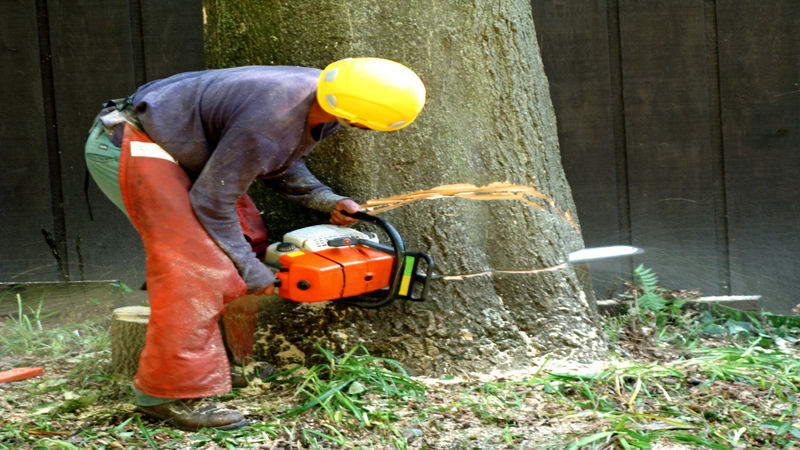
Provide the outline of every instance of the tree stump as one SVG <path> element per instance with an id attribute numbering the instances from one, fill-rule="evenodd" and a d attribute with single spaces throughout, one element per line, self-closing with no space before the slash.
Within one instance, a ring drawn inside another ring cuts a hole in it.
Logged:
<path id="1" fill-rule="evenodd" d="M 146 332 L 150 314 L 150 308 L 141 306 L 132 306 L 115 309 L 112 314 L 111 339 L 112 354 L 110 372 L 132 377 L 138 369 L 139 357 L 145 345 Z"/>

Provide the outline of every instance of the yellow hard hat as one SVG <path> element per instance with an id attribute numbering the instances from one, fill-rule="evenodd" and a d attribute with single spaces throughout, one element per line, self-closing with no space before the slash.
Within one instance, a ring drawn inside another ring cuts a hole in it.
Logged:
<path id="1" fill-rule="evenodd" d="M 330 64 L 323 70 L 318 83 L 317 100 L 323 110 L 345 120 L 365 125 L 371 129 L 382 131 L 391 131 L 400 129 L 412 123 L 425 105 L 425 88 L 421 80 L 411 69 L 397 62 L 378 58 L 349 58 Z"/>

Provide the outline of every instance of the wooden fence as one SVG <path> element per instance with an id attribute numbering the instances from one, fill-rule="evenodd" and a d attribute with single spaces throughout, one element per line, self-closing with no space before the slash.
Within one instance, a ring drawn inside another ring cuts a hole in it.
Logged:
<path id="1" fill-rule="evenodd" d="M 696 288 L 709 295 L 761 294 L 772 311 L 787 312 L 800 301 L 794 286 L 800 279 L 799 189 L 800 159 L 800 3 L 790 0 L 739 2 L 732 0 L 533 0 L 535 22 L 556 111 L 564 165 L 571 184 L 587 246 L 633 243 L 648 251 L 635 259 L 591 263 L 600 295 L 619 277 L 629 278 L 634 264 L 642 263 L 656 271 L 666 287 Z M 120 279 L 135 282 L 143 280 L 144 255 L 136 231 L 91 182 L 84 192 L 83 141 L 94 114 L 105 100 L 128 94 L 145 81 L 204 67 L 201 0 L 4 0 L 0 5 L 0 65 L 4 77 L 0 86 L 0 209 L 0 282 Z"/>
<path id="2" fill-rule="evenodd" d="M 563 159 L 588 247 L 632 242 L 648 252 L 632 262 L 653 268 L 667 287 L 697 289 L 708 295 L 763 295 L 763 306 L 775 312 L 789 313 L 800 301 L 796 286 L 800 281 L 800 201 L 800 38 L 800 3 L 793 0 L 738 1 L 734 0 L 535 0 L 531 4 L 557 118 Z M 592 263 L 596 290 L 602 294 L 620 274 L 629 280 L 633 264 L 625 260 Z"/>
<path id="3" fill-rule="evenodd" d="M 105 101 L 132 93 L 139 84 L 180 72 L 205 68 L 201 0 L 4 0 L 0 5 L 0 66 L 3 76 L 0 86 L 0 199 L 0 282 L 100 280 L 110 278 L 143 281 L 144 255 L 138 235 L 122 213 L 105 200 L 93 181 L 84 192 L 86 172 L 83 156 L 83 144 L 92 120 Z"/>

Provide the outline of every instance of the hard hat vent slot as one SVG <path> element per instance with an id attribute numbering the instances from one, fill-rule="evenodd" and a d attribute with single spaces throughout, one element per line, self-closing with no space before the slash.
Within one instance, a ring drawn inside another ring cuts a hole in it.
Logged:
<path id="1" fill-rule="evenodd" d="M 334 94 L 330 94 L 325 96 L 325 99 L 328 104 L 331 108 L 336 108 L 337 106 L 337 98 Z"/>
<path id="2" fill-rule="evenodd" d="M 328 82 L 334 82 L 338 74 L 339 68 L 334 68 L 326 73 L 323 79 L 323 81 Z"/>

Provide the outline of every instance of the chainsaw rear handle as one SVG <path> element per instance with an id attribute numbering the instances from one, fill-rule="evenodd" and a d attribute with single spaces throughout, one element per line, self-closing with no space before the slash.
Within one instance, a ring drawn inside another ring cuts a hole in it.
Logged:
<path id="1" fill-rule="evenodd" d="M 339 303 L 367 309 L 376 309 L 390 304 L 400 297 L 417 301 L 423 301 L 428 291 L 428 283 L 432 277 L 434 262 L 430 256 L 422 252 L 406 251 L 402 239 L 396 229 L 386 221 L 380 218 L 361 211 L 354 213 L 350 213 L 346 211 L 340 211 L 345 215 L 366 222 L 372 223 L 385 231 L 391 242 L 393 248 L 390 249 L 382 245 L 361 241 L 360 244 L 394 255 L 394 261 L 389 286 L 385 296 L 377 300 L 363 300 L 356 298 L 349 298 L 334 300 Z M 399 293 L 401 288 L 407 256 L 414 257 L 413 267 L 405 271 L 409 277 L 410 286 L 408 295 L 400 296 Z M 423 282 L 423 291 L 421 296 L 417 298 L 413 297 L 413 285 L 417 282 Z M 420 259 L 424 259 L 428 265 L 425 275 L 417 274 Z"/>

